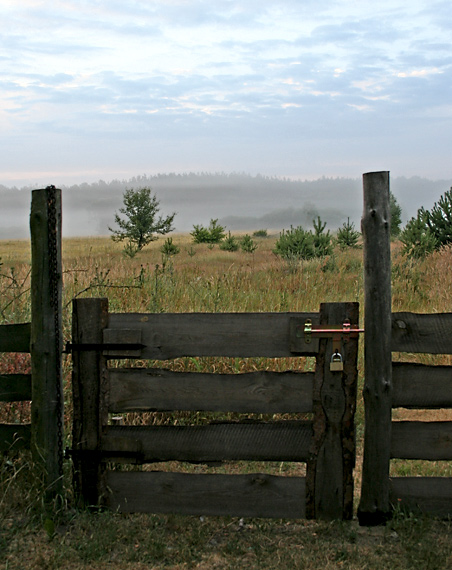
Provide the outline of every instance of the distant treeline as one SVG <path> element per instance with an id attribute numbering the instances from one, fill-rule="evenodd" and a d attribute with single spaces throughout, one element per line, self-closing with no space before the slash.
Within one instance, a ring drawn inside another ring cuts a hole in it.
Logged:
<path id="1" fill-rule="evenodd" d="M 310 225 L 319 214 L 333 232 L 349 218 L 359 227 L 362 210 L 362 183 L 360 178 L 322 178 L 315 180 L 295 180 L 242 173 L 173 173 L 137 176 L 126 180 L 99 181 L 68 186 L 59 184 L 57 179 L 47 182 L 63 189 L 63 234 L 67 236 L 104 235 L 109 233 L 108 226 L 113 224 L 114 213 L 122 206 L 122 196 L 125 189 L 150 186 L 159 199 L 162 214 L 177 212 L 175 220 L 176 231 L 190 231 L 194 224 L 208 224 L 211 218 L 217 219 L 230 230 L 282 229 L 294 225 Z M 451 180 L 433 181 L 417 177 L 391 179 L 391 189 L 402 208 L 403 220 L 415 215 L 420 206 L 430 207 L 452 184 Z M 28 237 L 28 218 L 30 207 L 30 191 L 36 187 L 10 188 L 0 185 L 0 239 L 12 239 Z"/>

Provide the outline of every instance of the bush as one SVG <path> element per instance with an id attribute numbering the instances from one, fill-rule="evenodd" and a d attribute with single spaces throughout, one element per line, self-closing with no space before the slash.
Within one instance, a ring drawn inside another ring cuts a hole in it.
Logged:
<path id="1" fill-rule="evenodd" d="M 194 225 L 194 230 L 190 234 L 193 238 L 194 243 L 205 243 L 212 244 L 219 243 L 225 236 L 225 228 L 218 224 L 218 219 L 211 219 L 210 222 L 209 228 L 205 228 L 200 225 Z"/>
<path id="2" fill-rule="evenodd" d="M 314 251 L 315 257 L 324 257 L 331 254 L 333 250 L 332 238 L 330 234 L 329 230 L 325 233 L 326 222 L 322 223 L 320 216 L 317 216 L 317 221 L 313 220 L 313 224 L 315 232 L 313 236 Z"/>
<path id="3" fill-rule="evenodd" d="M 283 230 L 280 234 L 280 236 L 275 245 L 273 252 L 278 255 L 287 260 L 293 260 L 294 258 L 305 259 L 312 259 L 315 255 L 314 242 L 312 232 L 306 231 L 300 226 L 295 228 L 291 225 L 290 230 Z"/>
<path id="4" fill-rule="evenodd" d="M 411 257 L 419 258 L 423 257 L 445 245 L 452 243 L 452 187 L 440 199 L 433 207 L 431 211 L 420 208 L 417 213 L 417 217 L 410 220 L 400 235 L 400 239 L 404 245 L 403 252 Z"/>
<path id="5" fill-rule="evenodd" d="M 254 253 L 258 246 L 248 234 L 247 234 L 241 239 L 240 244 L 241 250 L 246 253 Z"/>
<path id="6" fill-rule="evenodd" d="M 160 249 L 161 253 L 169 257 L 170 256 L 176 255 L 180 253 L 180 249 L 177 245 L 173 243 L 173 239 L 170 237 L 168 237 L 163 244 Z"/>
<path id="7" fill-rule="evenodd" d="M 261 229 L 253 232 L 253 237 L 264 237 L 264 238 L 268 237 L 268 233 L 266 229 Z"/>
<path id="8" fill-rule="evenodd" d="M 326 222 L 323 224 L 319 216 L 317 220 L 313 220 L 314 232 L 304 230 L 301 225 L 296 228 L 291 227 L 288 231 L 283 230 L 275 245 L 273 252 L 287 260 L 300 259 L 309 259 L 328 256 L 333 252 L 333 245 L 331 236 L 329 231 L 325 233 Z"/>
<path id="9" fill-rule="evenodd" d="M 358 248 L 358 241 L 360 236 L 359 232 L 355 230 L 354 223 L 350 223 L 349 217 L 346 223 L 337 231 L 337 242 L 341 249 L 352 248 Z"/>
<path id="10" fill-rule="evenodd" d="M 426 212 L 422 207 L 418 212 L 417 217 L 410 220 L 400 235 L 400 239 L 404 246 L 402 252 L 412 258 L 422 258 L 431 253 L 437 248 L 437 242 L 434 235 L 431 232 L 426 222 L 425 216 Z"/>
<path id="11" fill-rule="evenodd" d="M 220 244 L 220 249 L 223 250 L 231 252 L 237 251 L 239 249 L 239 245 L 236 238 L 232 236 L 230 230 L 228 235 Z"/>

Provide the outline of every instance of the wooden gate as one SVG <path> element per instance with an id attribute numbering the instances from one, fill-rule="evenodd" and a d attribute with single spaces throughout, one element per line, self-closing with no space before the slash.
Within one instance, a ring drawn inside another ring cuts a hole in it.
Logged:
<path id="1" fill-rule="evenodd" d="M 356 403 L 358 334 L 359 308 L 357 303 L 322 304 L 318 313 L 140 314 L 109 314 L 107 299 L 76 299 L 73 303 L 73 336 L 72 340 L 74 405 L 73 450 L 75 487 L 82 505 L 101 505 L 123 512 L 143 512 L 295 518 L 351 519 L 353 507 L 353 470 L 355 462 L 354 417 Z M 131 367 L 123 368 L 108 366 L 111 359 L 129 359 L 166 361 L 181 357 L 285 358 L 297 356 L 316 356 L 315 372 L 257 370 L 251 373 L 228 374 L 176 372 L 160 368 Z M 113 425 L 112 414 L 175 410 L 269 414 L 300 414 L 296 420 L 215 422 L 205 425 Z M 307 462 L 306 477 L 281 476 L 258 473 L 235 475 L 148 471 L 136 466 L 174 460 L 198 463 L 237 461 Z M 334 344 L 343 357 L 343 372 L 331 372 L 330 367 Z"/>

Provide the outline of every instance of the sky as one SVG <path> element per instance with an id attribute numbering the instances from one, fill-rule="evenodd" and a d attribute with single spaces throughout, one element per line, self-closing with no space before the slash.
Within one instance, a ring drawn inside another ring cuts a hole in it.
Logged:
<path id="1" fill-rule="evenodd" d="M 172 172 L 240 172 L 304 179 L 327 177 L 360 177 L 363 172 L 389 170 L 392 176 L 418 176 L 434 179 L 452 178 L 452 3 L 448 0 L 314 0 L 4 0 L 0 0 L 0 184 L 7 186 L 64 184 L 128 178 L 136 175 Z"/>

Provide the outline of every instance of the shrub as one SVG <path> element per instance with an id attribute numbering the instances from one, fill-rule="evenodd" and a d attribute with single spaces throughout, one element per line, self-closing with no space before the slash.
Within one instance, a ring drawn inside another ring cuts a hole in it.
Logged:
<path id="1" fill-rule="evenodd" d="M 240 244 L 241 250 L 246 253 L 254 253 L 258 246 L 248 234 L 247 234 L 241 239 Z"/>
<path id="2" fill-rule="evenodd" d="M 266 229 L 261 229 L 253 232 L 253 237 L 268 237 L 268 233 Z"/>
<path id="3" fill-rule="evenodd" d="M 171 256 L 176 255 L 180 253 L 180 249 L 177 245 L 173 243 L 173 239 L 170 237 L 168 237 L 163 244 L 160 249 L 161 253 L 167 256 Z"/>
<path id="4" fill-rule="evenodd" d="M 329 230 L 325 233 L 326 222 L 322 223 L 320 216 L 318 216 L 317 221 L 313 220 L 314 231 L 313 238 L 314 251 L 315 257 L 324 257 L 331 254 L 333 250 L 332 238 L 330 234 Z"/>
<path id="5" fill-rule="evenodd" d="M 305 259 L 312 259 L 315 255 L 314 242 L 312 232 L 306 231 L 300 226 L 294 228 L 292 225 L 289 230 L 283 230 L 280 234 L 280 236 L 275 245 L 273 252 L 278 255 L 287 260 L 293 260 L 294 258 Z"/>
<path id="6" fill-rule="evenodd" d="M 220 249 L 223 250 L 231 252 L 237 251 L 239 249 L 239 245 L 236 238 L 232 236 L 230 230 L 228 235 L 220 244 Z"/>
<path id="7" fill-rule="evenodd" d="M 422 207 L 418 212 L 417 217 L 410 220 L 400 235 L 400 239 L 404 246 L 402 252 L 410 257 L 417 258 L 422 258 L 431 253 L 437 248 L 437 242 L 435 237 L 430 230 L 426 222 L 425 216 L 426 212 Z"/>
<path id="8" fill-rule="evenodd" d="M 346 223 L 337 231 L 337 242 L 341 249 L 352 248 L 358 248 L 358 241 L 360 236 L 359 232 L 355 230 L 354 223 L 350 223 L 349 217 Z"/>
<path id="9" fill-rule="evenodd" d="M 225 228 L 218 224 L 218 219 L 211 219 L 210 222 L 209 228 L 205 228 L 200 225 L 194 225 L 194 230 L 190 234 L 193 238 L 194 243 L 206 243 L 210 244 L 219 243 L 225 236 Z"/>

